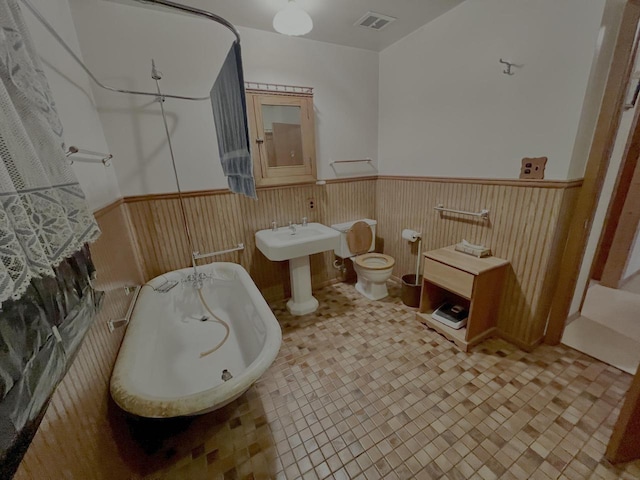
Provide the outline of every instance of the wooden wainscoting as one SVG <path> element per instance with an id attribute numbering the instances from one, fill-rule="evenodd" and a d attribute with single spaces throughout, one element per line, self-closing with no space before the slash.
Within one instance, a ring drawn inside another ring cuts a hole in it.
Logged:
<path id="1" fill-rule="evenodd" d="M 531 348 L 542 338 L 551 297 L 555 290 L 560 249 L 566 239 L 568 223 L 581 182 L 498 181 L 464 179 L 373 177 L 329 182 L 325 186 L 303 185 L 260 189 L 258 202 L 227 192 L 192 192 L 185 195 L 188 218 L 197 248 L 203 252 L 230 248 L 240 241 L 246 245 L 245 251 L 229 254 L 215 259 L 238 262 L 246 268 L 267 298 L 281 298 L 287 295 L 289 282 L 287 262 L 270 262 L 255 248 L 254 233 L 276 221 L 281 225 L 304 217 L 327 225 L 366 217 L 378 220 L 378 249 L 396 258 L 395 276 L 414 272 L 417 250 L 401 238 L 402 228 L 412 228 L 423 232 L 423 250 L 435 249 L 465 239 L 490 246 L 495 255 L 511 261 L 498 322 L 502 334 L 524 348 Z M 122 330 L 110 335 L 104 323 L 110 317 L 123 316 L 130 298 L 123 295 L 122 285 L 139 283 L 159 274 L 190 265 L 189 251 L 175 194 L 128 198 L 96 213 L 104 234 L 91 248 L 98 273 L 98 287 L 108 291 L 102 311 L 87 336 L 70 370 L 52 397 L 51 405 L 15 477 L 19 480 L 38 478 L 140 478 L 138 452 L 113 409 L 108 390 L 108 382 L 122 336 Z M 337 279 L 332 252 L 312 256 L 313 283 L 316 287 Z M 432 209 L 439 203 L 451 208 L 469 210 L 490 209 L 490 221 L 485 223 L 469 217 L 439 214 Z"/>
<path id="2" fill-rule="evenodd" d="M 466 179 L 379 177 L 377 188 L 377 206 L 378 236 L 384 240 L 384 252 L 396 258 L 395 277 L 415 272 L 417 247 L 400 238 L 402 229 L 410 228 L 423 233 L 423 251 L 430 250 L 457 243 L 464 239 L 470 242 L 489 246 L 494 254 L 511 262 L 504 289 L 498 321 L 499 331 L 509 340 L 526 349 L 531 349 L 542 340 L 551 299 L 555 290 L 560 250 L 564 244 L 570 217 L 581 182 L 488 180 Z M 490 210 L 489 221 L 453 214 L 441 214 L 432 209 L 439 204 L 455 209 L 469 211 Z"/>
<path id="3" fill-rule="evenodd" d="M 111 334 L 106 325 L 107 319 L 123 317 L 131 299 L 120 286 L 139 283 L 143 281 L 133 245 L 125 204 L 120 201 L 95 213 L 102 232 L 101 238 L 90 247 L 97 274 L 96 288 L 106 291 L 102 308 L 87 335 L 70 369 L 53 394 L 51 401 L 41 424 L 14 478 L 18 480 L 46 479 L 51 478 L 94 479 L 100 478 L 133 479 L 138 478 L 124 462 L 118 439 L 119 426 L 110 413 L 109 380 L 124 331 L 120 329 Z"/>
<path id="4" fill-rule="evenodd" d="M 309 222 L 319 222 L 327 225 L 362 218 L 375 218 L 375 177 L 332 182 L 320 186 L 312 184 L 258 189 L 258 202 L 239 195 L 233 195 L 227 190 L 191 193 L 184 195 L 187 217 L 196 250 L 203 252 L 223 250 L 244 242 L 245 250 L 213 258 L 209 261 L 232 261 L 244 266 L 267 299 L 283 298 L 289 294 L 288 262 L 271 262 L 255 248 L 255 231 L 268 228 L 274 219 L 281 227 L 291 221 L 298 223 L 306 216 Z M 145 280 L 169 271 L 190 266 L 190 249 L 183 225 L 177 196 L 172 194 L 125 198 L 140 255 Z M 311 256 L 312 283 L 315 288 L 335 280 L 339 274 L 333 267 L 333 251 Z"/>

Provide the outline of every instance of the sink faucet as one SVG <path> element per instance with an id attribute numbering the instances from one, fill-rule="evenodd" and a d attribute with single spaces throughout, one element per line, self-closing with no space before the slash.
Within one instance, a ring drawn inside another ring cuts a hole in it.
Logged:
<path id="1" fill-rule="evenodd" d="M 306 221 L 308 220 L 306 216 L 302 218 L 302 221 L 301 226 L 306 227 L 308 222 Z"/>
<path id="2" fill-rule="evenodd" d="M 271 222 L 271 225 L 272 231 L 276 231 L 278 230 L 277 223 L 275 220 Z"/>

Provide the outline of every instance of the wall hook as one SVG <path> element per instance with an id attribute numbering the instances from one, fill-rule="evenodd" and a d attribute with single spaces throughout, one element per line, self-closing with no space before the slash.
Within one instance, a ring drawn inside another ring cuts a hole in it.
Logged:
<path id="1" fill-rule="evenodd" d="M 516 64 L 505 61 L 501 58 L 500 57 L 499 62 L 507 66 L 508 67 L 504 70 L 503 71 L 504 74 L 510 75 L 514 75 L 514 72 L 510 71 L 513 66 L 517 66 Z"/>

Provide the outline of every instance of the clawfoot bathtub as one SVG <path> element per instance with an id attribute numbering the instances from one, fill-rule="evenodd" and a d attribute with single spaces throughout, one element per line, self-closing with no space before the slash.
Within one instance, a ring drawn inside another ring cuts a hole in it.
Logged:
<path id="1" fill-rule="evenodd" d="M 185 281 L 192 269 L 177 270 L 157 277 L 143 286 L 137 301 L 113 370 L 110 385 L 111 397 L 124 410 L 143 417 L 156 418 L 197 415 L 221 408 L 243 394 L 269 367 L 277 356 L 281 343 L 281 332 L 279 324 L 261 294 L 245 269 L 234 263 L 214 263 L 198 267 L 198 272 L 207 277 L 202 283 L 202 300 L 192 282 Z"/>

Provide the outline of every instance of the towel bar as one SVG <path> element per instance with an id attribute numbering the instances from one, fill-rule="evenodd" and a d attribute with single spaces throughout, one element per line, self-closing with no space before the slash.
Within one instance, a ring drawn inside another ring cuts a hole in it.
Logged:
<path id="1" fill-rule="evenodd" d="M 338 160 L 331 162 L 331 166 L 332 165 L 339 163 L 371 163 L 373 159 L 369 158 L 365 158 L 365 159 L 342 160 Z"/>
<path id="2" fill-rule="evenodd" d="M 433 209 L 442 213 L 446 212 L 478 217 L 482 218 L 484 220 L 488 220 L 489 214 L 490 213 L 488 209 L 483 209 L 479 212 L 471 212 L 465 211 L 446 208 L 441 204 L 439 204 Z"/>
<path id="3" fill-rule="evenodd" d="M 210 257 L 238 251 L 244 250 L 245 247 L 243 243 L 238 243 L 237 247 L 225 250 L 214 252 L 202 254 L 198 252 L 193 252 L 192 256 L 194 261 L 196 260 Z"/>
<path id="4" fill-rule="evenodd" d="M 137 286 L 133 287 L 133 298 L 129 305 L 127 312 L 124 318 L 118 319 L 111 319 L 107 321 L 107 324 L 110 332 L 112 332 L 117 328 L 127 325 L 129 322 L 142 287 L 141 284 Z M 132 290 L 132 287 L 125 287 L 125 292 L 129 295 Z"/>
<path id="5" fill-rule="evenodd" d="M 68 149 L 65 153 L 65 155 L 69 160 L 69 164 L 73 164 L 75 161 L 87 163 L 101 163 L 106 166 L 110 166 L 111 159 L 114 158 L 112 154 L 103 153 L 90 150 L 82 149 L 72 145 Z M 94 159 L 77 159 L 69 158 L 70 157 L 76 154 L 95 156 L 102 157 L 100 160 Z"/>

